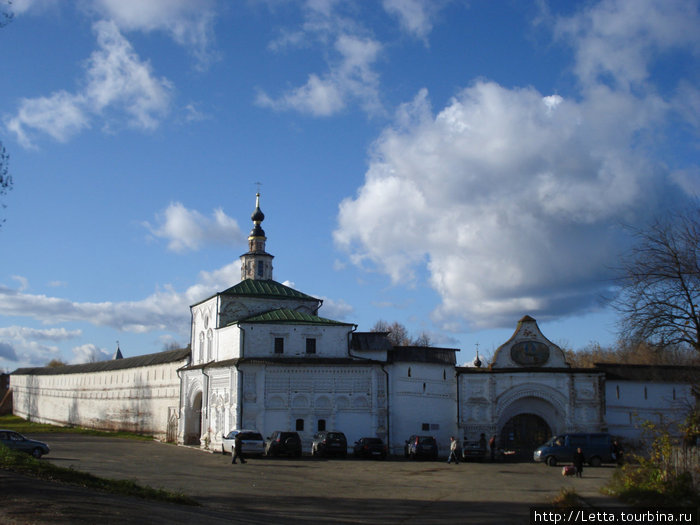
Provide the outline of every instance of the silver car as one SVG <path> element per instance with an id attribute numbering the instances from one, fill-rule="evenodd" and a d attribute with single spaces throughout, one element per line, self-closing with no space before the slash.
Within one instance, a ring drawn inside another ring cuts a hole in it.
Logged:
<path id="1" fill-rule="evenodd" d="M 265 442 L 261 434 L 255 430 L 237 429 L 232 431 L 222 439 L 222 454 L 233 454 L 234 441 L 237 434 L 241 433 L 241 441 L 244 455 L 249 456 L 253 455 L 257 456 L 261 456 L 264 454 L 265 446 Z"/>

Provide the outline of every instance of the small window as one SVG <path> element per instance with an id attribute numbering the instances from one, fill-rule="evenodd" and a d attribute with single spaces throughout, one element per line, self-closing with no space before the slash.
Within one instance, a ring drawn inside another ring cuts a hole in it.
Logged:
<path id="1" fill-rule="evenodd" d="M 303 431 L 304 429 L 304 419 L 300 418 L 301 419 L 296 419 L 296 431 Z"/>
<path id="2" fill-rule="evenodd" d="M 307 338 L 306 341 L 306 353 L 309 354 L 315 354 L 316 352 L 316 339 L 314 338 Z"/>
<path id="3" fill-rule="evenodd" d="M 619 385 L 616 385 L 616 397 L 619 401 L 620 397 L 620 392 Z"/>
<path id="4" fill-rule="evenodd" d="M 411 377 L 411 367 L 408 367 L 408 369 L 407 376 L 410 377 Z"/>
<path id="5" fill-rule="evenodd" d="M 319 419 L 317 423 L 317 430 L 318 432 L 325 431 L 326 429 L 326 420 L 324 419 Z"/>
<path id="6" fill-rule="evenodd" d="M 259 278 L 263 277 L 264 265 L 263 261 L 258 261 L 257 264 L 257 273 Z"/>
<path id="7" fill-rule="evenodd" d="M 647 388 L 645 385 L 644 390 L 644 399 L 646 400 L 648 399 L 648 395 Z"/>
<path id="8" fill-rule="evenodd" d="M 676 390 L 677 389 L 673 388 L 672 393 L 672 399 L 675 400 L 676 400 Z"/>
<path id="9" fill-rule="evenodd" d="M 428 423 L 423 423 L 422 426 L 422 431 L 430 431 L 430 424 Z"/>
<path id="10" fill-rule="evenodd" d="M 276 337 L 274 341 L 274 353 L 277 354 L 283 354 L 284 350 L 284 338 L 280 337 Z"/>
<path id="11" fill-rule="evenodd" d="M 443 380 L 446 380 L 446 372 L 447 371 L 443 370 Z"/>

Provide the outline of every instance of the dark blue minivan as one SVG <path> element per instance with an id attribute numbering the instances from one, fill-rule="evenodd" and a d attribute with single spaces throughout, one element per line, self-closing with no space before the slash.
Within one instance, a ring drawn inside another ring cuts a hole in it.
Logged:
<path id="1" fill-rule="evenodd" d="M 574 454 L 579 446 L 582 450 L 586 463 L 596 468 L 603 463 L 612 463 L 616 461 L 612 453 L 612 439 L 609 433 L 568 433 L 553 437 L 534 451 L 533 458 L 535 462 L 544 462 L 551 467 L 563 462 L 572 462 Z"/>

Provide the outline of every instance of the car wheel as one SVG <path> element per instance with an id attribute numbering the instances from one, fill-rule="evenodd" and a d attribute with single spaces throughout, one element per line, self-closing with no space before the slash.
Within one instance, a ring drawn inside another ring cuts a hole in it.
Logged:
<path id="1" fill-rule="evenodd" d="M 549 456 L 546 460 L 546 464 L 551 467 L 552 467 L 556 466 L 557 462 L 556 458 L 553 456 Z"/>
<path id="2" fill-rule="evenodd" d="M 592 457 L 589 461 L 590 466 L 593 467 L 600 467 L 601 465 L 601 460 L 599 457 L 595 456 L 596 457 Z"/>
<path id="3" fill-rule="evenodd" d="M 43 451 L 39 448 L 35 448 L 32 452 L 32 456 L 37 459 L 39 459 L 42 457 L 43 453 Z"/>

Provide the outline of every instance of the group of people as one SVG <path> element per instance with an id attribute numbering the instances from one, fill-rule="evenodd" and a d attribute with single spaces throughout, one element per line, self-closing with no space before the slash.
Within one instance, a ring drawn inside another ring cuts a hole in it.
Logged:
<path id="1" fill-rule="evenodd" d="M 447 462 L 448 464 L 453 462 L 457 465 L 459 463 L 458 446 L 458 442 L 453 435 L 450 438 L 450 451 Z M 496 435 L 492 435 L 488 441 L 488 445 L 490 453 L 490 460 L 495 462 L 496 444 Z M 485 451 L 487 446 L 486 435 L 482 433 L 479 440 L 480 448 Z"/>

